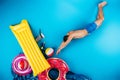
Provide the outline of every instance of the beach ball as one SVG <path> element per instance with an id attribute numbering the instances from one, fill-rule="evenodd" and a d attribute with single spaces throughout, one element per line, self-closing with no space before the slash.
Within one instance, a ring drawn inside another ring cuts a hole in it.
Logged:
<path id="1" fill-rule="evenodd" d="M 49 57 L 53 56 L 54 52 L 54 49 L 52 48 L 48 48 L 45 50 L 45 54 Z"/>

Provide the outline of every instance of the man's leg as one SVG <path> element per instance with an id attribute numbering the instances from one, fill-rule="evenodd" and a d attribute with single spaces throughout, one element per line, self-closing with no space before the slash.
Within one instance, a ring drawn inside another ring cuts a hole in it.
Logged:
<path id="1" fill-rule="evenodd" d="M 103 9 L 103 7 L 108 3 L 105 1 L 100 3 L 99 2 L 98 7 L 99 9 L 97 19 L 95 22 L 99 28 L 100 24 L 101 25 L 104 20 Z"/>

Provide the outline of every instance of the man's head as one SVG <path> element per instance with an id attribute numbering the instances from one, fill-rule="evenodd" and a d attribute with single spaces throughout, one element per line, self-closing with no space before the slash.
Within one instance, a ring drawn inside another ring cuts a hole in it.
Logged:
<path id="1" fill-rule="evenodd" d="M 63 41 L 66 42 L 68 38 L 68 35 L 66 35 L 63 37 Z"/>

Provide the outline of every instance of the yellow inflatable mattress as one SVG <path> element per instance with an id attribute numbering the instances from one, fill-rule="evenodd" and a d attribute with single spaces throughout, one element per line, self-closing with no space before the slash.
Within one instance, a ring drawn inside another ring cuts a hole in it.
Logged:
<path id="1" fill-rule="evenodd" d="M 11 29 L 18 41 L 23 50 L 24 53 L 33 71 L 33 75 L 35 76 L 42 72 L 50 67 L 49 63 L 47 61 L 44 57 L 40 49 L 39 48 L 39 47 L 36 42 L 33 36 L 28 23 L 27 20 L 21 20 L 23 21 L 19 24 L 14 26 L 10 26 Z"/>

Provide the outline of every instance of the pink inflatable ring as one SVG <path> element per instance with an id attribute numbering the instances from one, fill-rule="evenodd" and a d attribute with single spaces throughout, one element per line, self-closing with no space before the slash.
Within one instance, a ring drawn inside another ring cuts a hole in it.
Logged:
<path id="1" fill-rule="evenodd" d="M 21 55 L 16 56 L 12 63 L 12 68 L 15 73 L 21 76 L 29 74 L 33 71 L 32 70 L 24 54 L 19 54 Z"/>
<path id="2" fill-rule="evenodd" d="M 39 80 L 51 80 L 49 76 L 48 75 L 49 71 L 54 68 L 58 69 L 59 73 L 59 75 L 57 79 L 58 80 L 66 80 L 65 77 L 66 73 L 70 70 L 69 69 L 66 63 L 62 60 L 58 58 L 51 58 L 47 59 L 47 60 L 51 66 L 51 67 L 40 74 L 38 76 Z"/>

